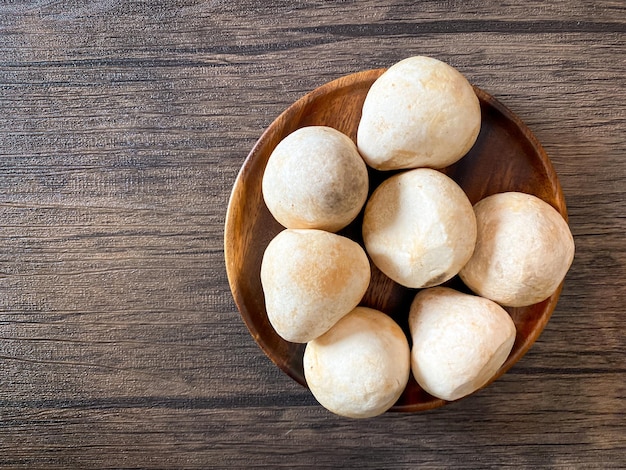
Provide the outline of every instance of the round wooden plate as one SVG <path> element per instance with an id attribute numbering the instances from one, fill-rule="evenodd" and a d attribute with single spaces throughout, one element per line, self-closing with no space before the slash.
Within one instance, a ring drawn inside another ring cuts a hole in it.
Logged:
<path id="1" fill-rule="evenodd" d="M 243 319 L 254 339 L 273 362 L 296 381 L 306 386 L 302 363 L 304 345 L 289 343 L 277 335 L 267 319 L 260 277 L 260 266 L 264 251 L 271 239 L 283 229 L 273 218 L 264 203 L 261 190 L 261 181 L 268 158 L 277 144 L 290 133 L 303 126 L 322 125 L 333 127 L 355 140 L 363 102 L 371 85 L 385 70 L 377 69 L 349 75 L 323 85 L 292 104 L 264 132 L 246 159 L 235 182 L 230 199 L 225 223 L 225 261 L 232 294 Z M 456 181 L 465 191 L 473 204 L 491 194 L 507 191 L 518 191 L 536 195 L 553 206 L 567 219 L 566 207 L 561 188 L 551 162 L 540 144 L 523 122 L 494 98 L 480 89 L 474 88 L 481 104 L 482 125 L 479 137 L 470 152 L 458 162 L 442 171 Z M 522 308 L 506 308 L 515 322 L 517 335 L 511 354 L 492 380 L 500 376 L 524 355 L 541 333 L 556 305 L 561 288 L 542 303 Z M 394 318 L 407 333 L 407 312 L 417 290 L 404 288 L 393 282 L 372 265 L 372 281 L 360 305 L 379 309 Z M 391 411 L 420 411 L 443 405 L 444 401 L 425 393 L 411 376 L 403 394 Z M 361 231 L 362 214 L 340 233 L 362 244 Z M 393 172 L 381 172 L 370 169 L 370 193 Z M 456 277 L 445 285 L 467 292 L 467 288 Z"/>

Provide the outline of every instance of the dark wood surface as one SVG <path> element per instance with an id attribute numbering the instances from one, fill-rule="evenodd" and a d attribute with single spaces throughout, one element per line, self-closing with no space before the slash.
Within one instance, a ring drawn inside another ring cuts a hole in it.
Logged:
<path id="1" fill-rule="evenodd" d="M 626 468 L 626 55 L 626 6 L 622 0 L 359 2 L 103 1 L 11 1 L 0 5 L 0 468 L 207 468 L 296 467 L 369 468 Z M 365 421 L 346 420 L 324 411 L 306 390 L 278 369 L 259 349 L 238 314 L 228 286 L 223 253 L 223 229 L 230 190 L 245 157 L 266 126 L 292 102 L 317 86 L 348 73 L 388 66 L 406 56 L 428 54 L 455 65 L 475 84 L 503 102 L 528 124 L 550 156 L 563 188 L 578 252 L 554 314 L 533 348 L 506 374 L 483 391 L 457 403 L 417 414 L 391 413 Z"/>

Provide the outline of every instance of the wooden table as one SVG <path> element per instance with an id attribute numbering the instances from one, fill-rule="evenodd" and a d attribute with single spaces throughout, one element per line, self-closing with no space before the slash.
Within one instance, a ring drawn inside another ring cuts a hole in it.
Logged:
<path id="1" fill-rule="evenodd" d="M 91 2 L 3 2 L 0 13 L 0 468 L 204 468 L 215 467 L 444 468 L 448 467 L 579 468 L 626 468 L 626 91 L 626 4 L 621 0 L 372 2 L 132 1 L 103 0 Z M 553 317 L 532 350 L 506 375 L 476 395 L 436 410 L 415 414 L 390 413 L 367 421 L 349 420 L 332 415 L 317 404 L 308 391 L 277 369 L 256 345 L 237 312 L 227 282 L 223 253 L 223 228 L 230 189 L 246 155 L 265 127 L 291 102 L 325 82 L 356 71 L 388 66 L 403 58 L 417 54 L 434 56 L 457 67 L 475 84 L 500 99 L 528 124 L 551 156 L 565 193 L 578 252 Z"/>

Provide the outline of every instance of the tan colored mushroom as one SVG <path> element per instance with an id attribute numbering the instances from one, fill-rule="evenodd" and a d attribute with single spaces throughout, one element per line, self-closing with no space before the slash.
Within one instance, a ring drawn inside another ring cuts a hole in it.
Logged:
<path id="1" fill-rule="evenodd" d="M 405 59 L 392 66 L 374 82 L 365 99 L 357 134 L 358 148 L 366 163 L 379 170 L 406 169 L 420 167 L 442 168 L 456 162 L 468 152 L 475 142 L 480 131 L 481 121 L 480 103 L 471 85 L 461 73 L 452 67 L 434 58 L 418 56 Z"/>
<path id="2" fill-rule="evenodd" d="M 566 221 L 552 206 L 535 196 L 518 192 L 508 192 L 492 195 L 478 202 L 474 207 L 477 220 L 478 233 L 476 247 L 472 257 L 460 272 L 460 276 L 466 285 L 477 294 L 495 301 L 502 305 L 516 307 L 531 305 L 544 300 L 556 291 L 572 263 L 575 249 L 573 238 Z"/>
<path id="3" fill-rule="evenodd" d="M 369 181 L 366 166 L 353 141 L 341 132 L 332 128 L 323 126 L 312 126 L 299 129 L 290 134 L 277 145 L 269 158 L 262 180 L 262 192 L 267 207 L 277 221 L 287 228 L 301 228 L 320 229 L 335 232 L 349 224 L 359 213 L 367 197 Z"/>
<path id="4" fill-rule="evenodd" d="M 450 401 L 459 399 L 486 385 L 506 360 L 513 346 L 516 335 L 515 325 L 507 312 L 496 303 L 484 298 L 466 294 L 444 287 L 437 287 L 420 291 L 412 303 L 409 316 L 409 326 L 413 343 L 411 354 L 411 365 L 414 377 L 420 386 L 433 396 Z"/>
<path id="5" fill-rule="evenodd" d="M 363 307 L 357 307 L 333 326 L 328 332 L 307 344 L 304 355 L 304 372 L 307 383 L 314 397 L 326 408 L 336 414 L 353 418 L 365 418 L 378 415 L 389 409 L 399 398 L 407 384 L 410 370 L 410 351 L 407 339 L 401 328 L 390 317 L 379 311 Z"/>
<path id="6" fill-rule="evenodd" d="M 369 284 L 370 278 L 370 265 L 366 254 L 360 245 L 345 237 L 324 231 L 311 229 L 286 229 L 278 234 L 269 244 L 264 253 L 261 266 L 261 279 L 268 318 L 275 331 L 284 339 L 291 342 L 304 343 L 313 339 L 324 333 L 340 319 L 359 304 Z"/>
<path id="7" fill-rule="evenodd" d="M 450 178 L 437 170 L 422 168 L 399 173 L 385 180 L 374 192 L 367 203 L 364 215 L 362 230 L 366 250 L 374 263 L 383 273 L 401 285 L 412 288 L 430 287 L 445 282 L 457 274 L 473 253 L 476 237 L 476 224 L 472 205 L 462 189 Z"/>

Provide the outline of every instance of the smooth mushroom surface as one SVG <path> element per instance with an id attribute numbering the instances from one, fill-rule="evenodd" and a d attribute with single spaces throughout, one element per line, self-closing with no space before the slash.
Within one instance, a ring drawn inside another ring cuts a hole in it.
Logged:
<path id="1" fill-rule="evenodd" d="M 357 307 L 333 326 L 328 332 L 307 344 L 304 355 L 304 372 L 307 383 L 314 397 L 326 408 L 336 414 L 353 418 L 366 418 L 381 414 L 390 408 L 399 398 L 408 382 L 410 370 L 410 348 L 405 334 L 395 321 L 382 312 L 364 307 Z"/>
<path id="2" fill-rule="evenodd" d="M 362 229 L 365 247 L 375 265 L 386 275 L 397 283 L 410 288 L 422 288 L 440 284 L 455 276 L 473 254 L 476 237 L 476 222 L 471 203 L 462 189 L 450 178 L 437 170 L 422 168 L 399 173 L 385 180 L 373 193 L 366 205 Z"/>
<path id="3" fill-rule="evenodd" d="M 476 141 L 481 127 L 481 115 L 480 104 L 471 84 L 458 70 L 443 62 L 433 58 L 418 56 L 405 59 L 395 64 L 374 82 L 366 97 L 357 133 L 357 143 L 359 151 L 370 166 L 380 170 L 406 169 L 419 167 L 442 168 L 454 163 L 466 154 Z"/>
<path id="4" fill-rule="evenodd" d="M 345 237 L 325 231 L 309 229 L 286 229 L 278 234 L 269 244 L 264 253 L 261 266 L 261 281 L 265 299 L 267 315 L 272 326 L 281 337 L 289 342 L 304 343 L 324 333 L 342 317 L 355 308 L 361 300 L 369 284 L 370 278 L 370 265 L 366 254 L 360 245 Z"/>
<path id="5" fill-rule="evenodd" d="M 433 396 L 451 401 L 461 398 L 477 390 L 487 384 L 504 362 L 510 353 L 516 337 L 515 325 L 508 313 L 500 306 L 494 302 L 481 297 L 465 294 L 446 287 L 436 287 L 420 291 L 412 303 L 409 316 L 409 326 L 413 343 L 411 358 L 412 371 L 419 385 Z"/>
<path id="6" fill-rule="evenodd" d="M 335 129 L 324 126 L 311 126 L 298 129 L 283 139 L 275 148 L 269 158 L 262 180 L 262 192 L 267 207 L 277 221 L 287 228 L 300 228 L 319 229 L 335 232 L 349 224 L 359 213 L 367 198 L 369 182 L 366 165 L 352 140 L 347 136 Z"/>
<path id="7" fill-rule="evenodd" d="M 474 292 L 505 306 L 518 307 L 531 305 L 544 300 L 552 294 L 563 280 L 573 261 L 575 249 L 573 237 L 567 223 L 556 209 L 534 195 L 517 192 L 506 192 L 493 195 L 483 199 L 474 206 L 477 222 L 477 242 L 473 255 L 460 272 L 461 279 Z"/>

